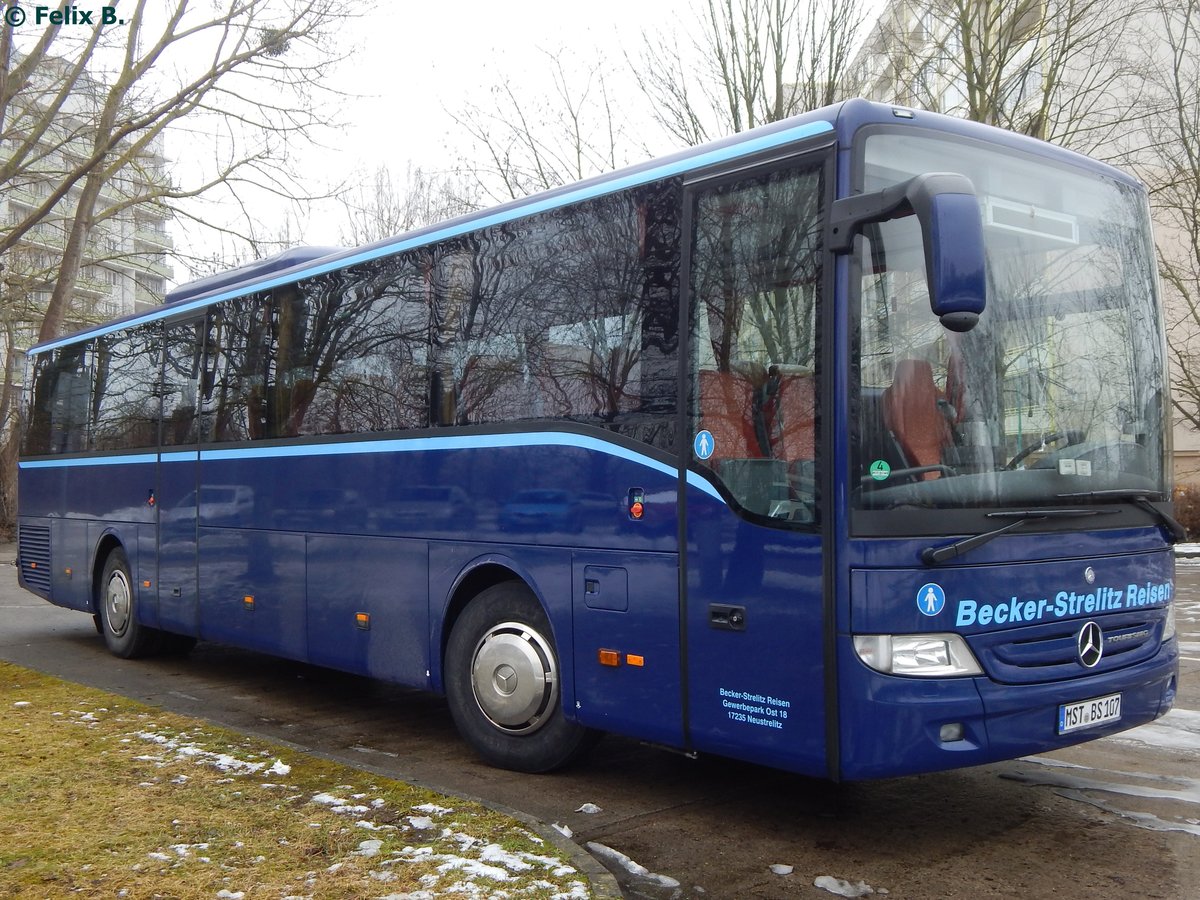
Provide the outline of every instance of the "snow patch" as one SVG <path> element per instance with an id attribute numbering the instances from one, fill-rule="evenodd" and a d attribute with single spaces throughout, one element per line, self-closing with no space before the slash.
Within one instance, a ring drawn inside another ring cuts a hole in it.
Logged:
<path id="1" fill-rule="evenodd" d="M 1172 710 L 1152 723 L 1140 726 L 1107 739 L 1121 743 L 1134 743 L 1171 750 L 1179 750 L 1200 753 L 1200 711 L 1178 708 Z"/>
<path id="2" fill-rule="evenodd" d="M 819 876 L 814 881 L 814 886 L 839 896 L 850 898 L 856 898 L 877 893 L 872 887 L 861 881 L 854 883 L 832 876 Z"/>
<path id="3" fill-rule="evenodd" d="M 453 809 L 442 807 L 432 803 L 425 803 L 413 807 L 414 810 L 431 815 L 442 816 L 453 812 Z M 381 803 L 383 801 L 376 801 Z"/>
<path id="4" fill-rule="evenodd" d="M 379 855 L 382 849 L 383 841 L 376 839 L 361 841 L 356 851 L 352 851 L 351 855 L 365 857 L 373 857 Z"/>
<path id="5" fill-rule="evenodd" d="M 680 883 L 676 880 L 668 876 L 652 873 L 643 866 L 633 861 L 627 856 L 612 848 L 596 842 L 588 842 L 585 848 L 598 857 L 622 868 L 630 874 L 654 883 L 664 887 L 672 888 L 679 887 Z"/>

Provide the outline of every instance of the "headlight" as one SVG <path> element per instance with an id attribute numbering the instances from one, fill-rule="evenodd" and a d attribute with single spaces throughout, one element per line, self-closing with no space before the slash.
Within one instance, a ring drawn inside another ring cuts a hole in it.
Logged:
<path id="1" fill-rule="evenodd" d="M 1176 633 L 1175 606 L 1173 598 L 1167 605 L 1163 636 L 1162 640 L 1165 642 L 1175 637 Z"/>
<path id="2" fill-rule="evenodd" d="M 927 677 L 982 675 L 982 670 L 963 638 L 955 634 L 926 634 L 922 635 L 859 635 L 854 637 L 855 650 L 862 662 L 871 668 L 887 674 Z"/>

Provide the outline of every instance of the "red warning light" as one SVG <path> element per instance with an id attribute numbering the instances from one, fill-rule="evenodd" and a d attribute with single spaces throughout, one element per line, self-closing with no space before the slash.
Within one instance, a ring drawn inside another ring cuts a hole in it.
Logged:
<path id="1" fill-rule="evenodd" d="M 630 519 L 635 520 L 639 520 L 643 518 L 645 511 L 644 503 L 645 497 L 645 493 L 643 489 L 634 487 L 629 490 L 627 496 L 627 506 Z"/>

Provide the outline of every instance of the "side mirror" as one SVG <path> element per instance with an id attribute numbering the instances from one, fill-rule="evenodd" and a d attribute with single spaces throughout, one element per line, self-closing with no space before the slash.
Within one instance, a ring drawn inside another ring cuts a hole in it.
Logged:
<path id="1" fill-rule="evenodd" d="M 845 253 L 852 249 L 854 239 L 864 224 L 915 215 L 921 224 L 931 309 L 947 329 L 958 332 L 968 331 L 976 325 L 986 303 L 985 255 L 982 220 L 973 184 L 967 177 L 954 173 L 926 173 L 878 192 L 846 198 L 833 202 L 826 241 L 834 252 Z"/>

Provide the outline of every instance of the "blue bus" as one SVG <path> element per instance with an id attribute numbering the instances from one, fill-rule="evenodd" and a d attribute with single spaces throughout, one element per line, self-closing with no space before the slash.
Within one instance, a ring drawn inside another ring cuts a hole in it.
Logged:
<path id="1" fill-rule="evenodd" d="M 32 347 L 19 476 L 19 567 L 22 586 L 56 604 L 92 614 L 111 652 L 129 658 L 211 640 L 442 693 L 465 740 L 490 764 L 536 773 L 568 764 L 605 732 L 833 779 L 865 779 L 978 764 L 1063 747 L 1152 721 L 1172 707 L 1177 678 L 1170 486 L 1164 334 L 1145 190 L 1126 174 L 1051 145 L 961 120 L 855 100 L 354 250 L 303 249 L 178 288 L 162 307 Z"/>

